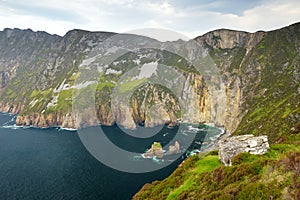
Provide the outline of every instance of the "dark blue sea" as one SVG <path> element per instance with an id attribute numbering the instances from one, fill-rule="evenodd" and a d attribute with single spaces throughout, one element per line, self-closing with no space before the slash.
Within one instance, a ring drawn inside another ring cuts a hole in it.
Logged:
<path id="1" fill-rule="evenodd" d="M 105 199 L 124 200 L 129 199 L 146 183 L 150 183 L 155 180 L 162 180 L 171 174 L 186 156 L 182 156 L 163 169 L 152 172 L 144 173 L 130 173 L 118 171 L 103 164 L 93 157 L 86 149 L 82 143 L 76 131 L 68 131 L 57 128 L 42 129 L 13 127 L 15 116 L 7 114 L 0 113 L 0 200 L 10 200 L 16 199 L 24 200 L 46 199 L 56 200 L 63 199 L 94 200 Z M 164 126 L 156 136 L 146 139 L 134 140 L 125 136 L 117 126 L 104 127 L 105 132 L 114 143 L 123 148 L 132 149 L 130 148 L 142 149 L 146 146 L 150 147 L 154 141 L 160 141 L 162 145 L 172 138 L 177 131 L 176 127 L 171 129 Z M 198 131 L 195 141 L 191 146 L 186 148 L 186 150 L 198 149 L 203 142 L 205 131 Z M 159 165 L 160 163 L 154 160 L 145 159 L 145 162 L 149 162 Z M 216 137 L 220 134 L 220 130 L 216 129 L 215 133 L 212 137 Z M 139 161 L 132 159 L 132 162 L 144 162 L 140 158 Z M 93 131 L 92 127 L 87 131 Z"/>

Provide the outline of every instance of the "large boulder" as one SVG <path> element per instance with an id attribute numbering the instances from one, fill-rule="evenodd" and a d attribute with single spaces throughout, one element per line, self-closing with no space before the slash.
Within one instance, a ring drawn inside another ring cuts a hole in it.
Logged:
<path id="1" fill-rule="evenodd" d="M 248 135 L 235 136 L 227 138 L 218 142 L 219 150 L 219 156 L 220 160 L 223 164 L 227 166 L 231 166 L 232 162 L 231 161 L 233 157 L 240 153 L 247 152 L 251 154 L 256 154 L 260 155 L 265 153 L 269 150 L 269 145 L 267 136 L 263 136 L 253 137 L 255 136 L 250 134 Z"/>

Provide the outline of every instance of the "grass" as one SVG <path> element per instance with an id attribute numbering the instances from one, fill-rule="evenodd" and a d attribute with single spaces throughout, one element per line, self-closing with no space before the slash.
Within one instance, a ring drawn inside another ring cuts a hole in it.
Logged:
<path id="1" fill-rule="evenodd" d="M 33 90 L 29 96 L 30 96 L 30 101 L 34 102 L 35 101 L 37 102 L 33 105 L 30 105 L 29 102 L 23 110 L 22 109 L 21 115 L 36 113 L 39 113 L 43 111 L 47 105 L 51 98 L 53 90 L 51 88 L 43 91 L 37 90 Z"/>
<path id="2" fill-rule="evenodd" d="M 216 167 L 220 166 L 220 162 L 218 156 L 209 155 L 200 160 L 196 163 L 196 168 L 191 170 L 190 173 L 190 177 L 193 177 L 184 181 L 184 183 L 179 187 L 170 192 L 170 193 L 167 198 L 167 200 L 170 200 L 175 199 L 184 191 L 186 191 L 190 189 L 195 183 L 195 179 L 197 179 L 201 173 L 213 171 Z"/>
<path id="3" fill-rule="evenodd" d="M 153 148 L 163 149 L 162 148 L 162 147 L 160 143 L 159 142 L 155 142 L 152 144 Z"/>
<path id="4" fill-rule="evenodd" d="M 115 84 L 111 82 L 101 82 L 103 83 L 99 83 L 97 86 L 96 90 L 99 91 L 106 87 L 114 88 L 115 86 Z"/>
<path id="5" fill-rule="evenodd" d="M 36 90 L 35 91 L 34 89 L 30 95 L 31 100 L 32 99 L 37 96 L 39 95 L 40 91 Z"/>
<path id="6" fill-rule="evenodd" d="M 239 125 L 235 134 L 243 134 L 252 133 L 255 135 L 268 135 L 271 142 L 275 142 L 279 137 L 291 128 L 292 121 L 289 117 L 298 113 L 299 115 L 299 111 L 297 108 L 297 104 L 299 104 L 299 101 L 297 101 L 297 97 L 293 93 L 286 95 L 283 97 L 274 98 L 272 92 L 271 94 L 266 96 L 267 97 L 262 98 L 255 103 L 256 105 L 251 106 L 248 113 L 244 117 Z"/>
<path id="7" fill-rule="evenodd" d="M 288 117 L 288 116 L 292 111 L 290 107 L 286 107 L 284 112 L 282 116 L 280 117 L 283 118 L 283 119 L 287 117 Z"/>
<path id="8" fill-rule="evenodd" d="M 140 85 L 146 82 L 148 80 L 145 78 L 141 78 L 143 79 L 137 79 L 130 81 L 126 81 L 128 82 L 122 83 L 119 87 L 119 91 L 122 93 L 129 91 L 133 91 L 134 89 L 135 88 Z"/>
<path id="9" fill-rule="evenodd" d="M 52 113 L 56 112 L 63 113 L 68 113 L 72 111 L 72 105 L 73 89 L 69 89 L 67 90 L 63 90 L 59 93 L 53 94 L 52 90 L 39 91 L 35 90 L 34 89 L 30 95 L 31 99 L 38 99 L 38 101 L 34 108 L 29 108 L 24 110 L 25 112 L 23 113 L 33 112 L 31 111 L 40 112 L 48 105 L 44 103 L 40 105 L 41 101 L 42 103 L 46 99 L 50 100 L 53 96 L 51 95 L 58 96 L 58 101 L 56 105 L 48 108 L 46 109 L 45 113 Z M 87 95 L 92 95 L 92 93 L 95 89 L 96 85 L 90 85 L 85 88 L 76 91 L 78 92 L 82 92 L 81 97 L 85 97 Z M 100 91 L 107 87 L 109 88 L 113 88 L 114 84 L 110 82 L 104 82 L 106 83 L 102 83 L 98 84 L 96 90 Z M 100 97 L 105 98 L 103 95 Z M 47 103 L 49 102 L 48 100 Z"/>
<path id="10" fill-rule="evenodd" d="M 236 134 L 245 134 L 253 132 L 256 129 L 255 135 L 268 135 L 271 142 L 275 142 L 282 135 L 291 128 L 293 124 L 297 122 L 297 117 L 300 113 L 298 109 L 300 106 L 299 95 L 295 94 L 295 92 L 299 86 L 299 82 L 293 77 L 293 73 L 296 71 L 297 61 L 297 51 L 295 48 L 295 43 L 299 43 L 299 39 L 291 40 L 291 36 L 294 32 L 298 34 L 298 29 L 292 30 L 288 28 L 270 32 L 265 35 L 261 42 L 252 49 L 245 58 L 239 70 L 240 76 L 252 81 L 245 83 L 244 94 L 250 93 L 254 94 L 246 97 L 245 102 L 240 109 L 248 112 L 244 112 L 244 116 L 235 133 Z M 253 66 L 254 67 L 250 70 L 249 66 Z"/>
<path id="11" fill-rule="evenodd" d="M 282 138 L 282 142 L 275 144 L 271 144 L 270 149 L 265 155 L 254 155 L 247 153 L 241 153 L 234 157 L 232 162 L 233 164 L 231 167 L 221 166 L 216 152 L 212 152 L 204 156 L 192 156 L 187 159 L 167 178 L 161 181 L 156 181 L 151 184 L 146 185 L 135 195 L 133 199 L 166 199 L 170 200 L 175 199 L 264 199 L 300 199 L 300 193 L 299 189 L 300 181 L 299 174 L 300 174 L 300 122 L 292 132 L 286 132 Z"/>
<path id="12" fill-rule="evenodd" d="M 174 172 L 171 176 L 164 180 L 160 182 L 155 180 L 151 185 L 145 185 L 140 197 L 139 195 L 137 199 L 176 199 L 183 193 L 190 190 L 195 187 L 200 178 L 201 174 L 205 173 L 210 172 L 216 168 L 221 165 L 217 155 L 209 155 L 203 156 L 195 155 L 188 158 L 185 163 L 180 166 Z"/>
<path id="13" fill-rule="evenodd" d="M 70 90 L 64 90 L 59 93 L 58 102 L 56 108 L 57 111 L 64 112 L 71 112 L 72 108 L 72 101 L 73 89 L 68 89 Z"/>

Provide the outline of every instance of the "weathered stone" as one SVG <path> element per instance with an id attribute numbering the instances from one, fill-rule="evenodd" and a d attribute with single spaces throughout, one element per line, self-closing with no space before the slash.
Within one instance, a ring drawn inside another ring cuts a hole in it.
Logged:
<path id="1" fill-rule="evenodd" d="M 144 155 L 144 157 L 152 157 L 157 156 L 155 157 L 162 158 L 163 156 L 163 150 L 161 144 L 158 142 L 154 142 L 151 147 Z"/>
<path id="2" fill-rule="evenodd" d="M 262 136 L 254 137 L 254 135 L 240 135 L 242 136 L 237 136 L 226 138 L 225 140 L 221 140 L 218 142 L 219 150 L 219 156 L 220 160 L 223 164 L 227 166 L 231 166 L 232 162 L 232 158 L 238 154 L 244 152 L 248 152 L 251 154 L 259 155 L 263 154 L 267 152 L 269 148 L 268 140 L 267 136 Z"/>
<path id="3" fill-rule="evenodd" d="M 174 145 L 170 145 L 169 148 L 169 150 L 167 152 L 168 155 L 180 153 L 180 145 L 178 141 L 176 141 Z"/>

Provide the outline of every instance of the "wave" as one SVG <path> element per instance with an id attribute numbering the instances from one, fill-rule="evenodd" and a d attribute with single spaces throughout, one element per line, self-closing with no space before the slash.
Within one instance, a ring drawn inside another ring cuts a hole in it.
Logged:
<path id="1" fill-rule="evenodd" d="M 14 129 L 26 129 L 30 128 L 37 129 L 48 129 L 55 128 L 59 131 L 63 130 L 64 131 L 68 131 L 73 132 L 77 131 L 77 129 L 71 128 L 54 127 L 36 127 L 31 125 L 29 126 L 19 126 L 15 124 L 10 125 L 9 123 L 5 123 L 1 126 L 0 127 L 1 128 L 12 129 L 16 130 Z"/>
<path id="2" fill-rule="evenodd" d="M 196 132 L 206 130 L 202 128 L 198 128 L 191 126 L 193 125 L 189 125 L 188 127 L 188 131 L 191 131 Z"/>
<path id="3" fill-rule="evenodd" d="M 19 126 L 18 126 L 14 124 L 15 125 L 4 125 L 0 127 L 2 128 L 15 129 L 19 129 L 28 128 L 32 128 L 28 126 L 29 127 Z"/>
<path id="4" fill-rule="evenodd" d="M 77 129 L 71 128 L 58 127 L 59 132 L 61 130 L 70 131 L 74 132 L 72 131 L 77 131 Z"/>

